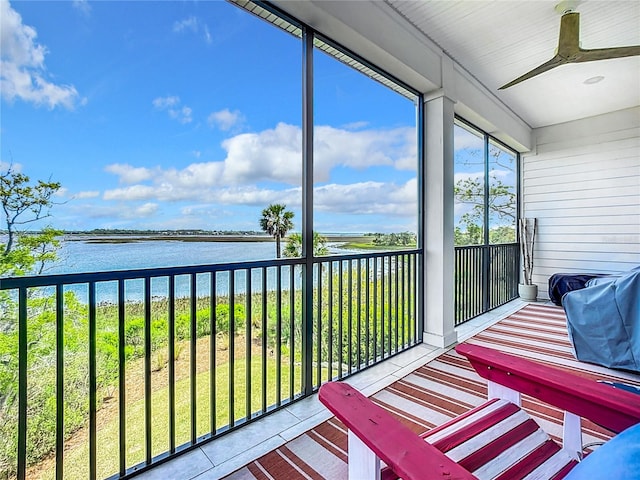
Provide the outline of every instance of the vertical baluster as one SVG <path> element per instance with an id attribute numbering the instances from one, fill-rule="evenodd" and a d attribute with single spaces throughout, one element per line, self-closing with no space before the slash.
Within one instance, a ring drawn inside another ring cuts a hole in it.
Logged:
<path id="1" fill-rule="evenodd" d="M 323 262 L 319 262 L 317 265 L 317 283 L 317 335 L 316 346 L 317 350 L 316 354 L 317 372 L 317 385 L 319 389 L 322 382 L 321 368 L 322 362 L 322 299 L 323 295 L 322 288 Z"/>
<path id="2" fill-rule="evenodd" d="M 483 311 L 485 303 L 485 299 L 488 294 L 486 278 L 486 263 L 488 259 L 487 256 L 487 249 L 484 245 L 479 247 L 480 256 L 479 275 L 480 275 L 479 282 L 482 287 L 480 294 L 478 298 L 478 302 L 476 310 L 474 313 L 474 317 L 478 315 Z"/>
<path id="3" fill-rule="evenodd" d="M 19 369 L 18 374 L 18 440 L 17 476 L 19 480 L 24 480 L 26 476 L 27 448 L 27 355 L 27 291 L 25 287 L 19 287 L 18 292 L 19 301 L 18 352 Z"/>
<path id="4" fill-rule="evenodd" d="M 499 285 L 499 289 L 500 295 L 499 304 L 505 303 L 506 299 L 505 289 L 506 285 L 506 255 L 507 251 L 506 249 L 506 245 L 502 245 L 500 248 L 500 262 L 499 264 L 500 268 L 499 281 L 500 279 Z"/>
<path id="5" fill-rule="evenodd" d="M 191 423 L 191 427 L 190 431 L 191 437 L 191 443 L 195 444 L 197 440 L 197 386 L 196 382 L 197 362 L 197 297 L 196 274 L 192 273 L 190 275 L 190 365 L 190 393 L 191 397 L 190 401 L 191 413 L 190 411 Z"/>
<path id="6" fill-rule="evenodd" d="M 496 288 L 499 284 L 497 275 L 499 274 L 499 268 L 496 257 L 499 253 L 499 248 L 493 245 L 488 248 L 489 254 L 489 262 L 488 277 L 487 281 L 489 286 L 490 295 L 489 293 L 489 301 L 486 310 L 481 313 L 491 310 L 495 304 L 497 300 L 497 292 Z"/>
<path id="7" fill-rule="evenodd" d="M 474 246 L 465 252 L 467 257 L 468 272 L 466 281 L 466 285 L 468 309 L 464 318 L 465 321 L 471 317 L 475 303 L 476 293 L 478 288 L 476 276 L 477 275 L 476 256 L 476 250 Z"/>
<path id="8" fill-rule="evenodd" d="M 262 307 L 261 330 L 262 363 L 261 365 L 262 369 L 262 413 L 266 413 L 267 407 L 267 337 L 268 333 L 267 318 L 268 318 L 267 311 L 268 304 L 267 301 L 267 268 L 262 266 Z"/>
<path id="9" fill-rule="evenodd" d="M 473 254 L 472 259 L 473 275 L 470 279 L 469 287 L 472 294 L 473 301 L 472 306 L 470 313 L 467 317 L 468 319 L 474 316 L 477 309 L 478 298 L 480 298 L 481 294 L 482 285 L 481 284 L 481 278 L 479 275 L 480 267 L 478 266 L 479 260 L 479 256 L 481 253 L 479 248 L 474 246 L 475 247 L 469 252 Z"/>
<path id="10" fill-rule="evenodd" d="M 387 319 L 387 330 L 388 334 L 387 339 L 387 352 L 389 356 L 392 352 L 392 341 L 393 337 L 392 330 L 393 315 L 392 310 L 392 298 L 393 282 L 392 278 L 393 274 L 392 255 L 388 255 L 387 260 L 388 264 L 388 268 L 387 273 L 388 277 L 387 286 L 388 284 L 387 293 L 387 312 L 388 310 Z"/>
<path id="11" fill-rule="evenodd" d="M 96 417 L 97 401 L 96 346 L 96 285 L 93 281 L 89 283 L 89 295 L 88 299 L 89 303 L 89 479 L 95 480 L 97 476 L 96 461 L 97 452 L 96 437 Z"/>
<path id="12" fill-rule="evenodd" d="M 461 292 L 463 299 L 462 303 L 464 307 L 461 317 L 461 323 L 466 319 L 468 314 L 471 297 L 470 282 L 469 280 L 472 274 L 471 266 L 469 263 L 469 254 L 470 250 L 466 248 L 462 250 L 462 271 L 463 273 L 461 285 Z"/>
<path id="13" fill-rule="evenodd" d="M 210 362 L 209 369 L 210 413 L 210 428 L 212 436 L 216 436 L 217 426 L 217 373 L 217 369 L 216 365 L 217 361 L 217 314 L 216 310 L 217 306 L 217 274 L 215 271 L 210 273 L 210 290 L 209 295 L 210 307 L 210 352 L 209 360 Z"/>
<path id="14" fill-rule="evenodd" d="M 466 292 L 467 292 L 465 279 L 468 274 L 465 265 L 465 251 L 462 247 L 459 252 L 460 264 L 460 277 L 459 288 L 460 308 L 459 323 L 461 323 L 463 318 L 466 313 L 466 302 L 467 304 Z"/>
<path id="15" fill-rule="evenodd" d="M 246 287 L 245 291 L 246 301 L 246 312 L 245 319 L 246 335 L 245 339 L 246 361 L 245 367 L 246 371 L 246 418 L 248 421 L 251 417 L 252 411 L 251 399 L 252 401 L 252 373 L 251 369 L 252 365 L 252 311 L 252 269 L 246 269 Z"/>
<path id="16" fill-rule="evenodd" d="M 405 339 L 406 323 L 405 313 L 406 301 L 405 289 L 406 287 L 405 279 L 406 271 L 406 262 L 408 258 L 408 255 L 400 255 L 400 279 L 399 302 L 400 316 L 401 322 L 400 329 L 401 327 L 400 336 L 400 345 L 403 349 L 407 344 Z"/>
<path id="17" fill-rule="evenodd" d="M 333 311 L 334 307 L 333 302 L 333 261 L 329 261 L 328 282 L 328 345 L 328 375 L 327 380 L 330 381 L 333 379 Z"/>
<path id="18" fill-rule="evenodd" d="M 370 285 L 371 281 L 370 258 L 367 256 L 365 265 L 366 271 L 365 298 L 365 331 L 366 343 L 365 345 L 366 365 L 370 365 L 370 325 L 371 321 L 370 302 Z"/>
<path id="19" fill-rule="evenodd" d="M 380 277 L 381 281 L 380 292 L 380 337 L 381 349 L 380 358 L 383 359 L 385 358 L 385 296 L 386 292 L 385 285 L 385 274 L 386 262 L 384 254 L 381 258 L 381 270 Z"/>
<path id="20" fill-rule="evenodd" d="M 362 350 L 361 346 L 362 336 L 362 328 L 361 324 L 362 310 L 362 259 L 358 259 L 357 262 L 357 340 L 357 359 L 356 363 L 357 367 L 357 370 L 360 370 L 362 363 L 362 356 L 361 358 Z"/>
<path id="21" fill-rule="evenodd" d="M 378 311 L 378 298 L 377 294 L 378 288 L 378 273 L 377 275 L 378 268 L 377 263 L 378 257 L 374 255 L 373 260 L 373 340 L 372 344 L 373 348 L 372 363 L 376 363 L 378 358 L 378 342 L 377 329 L 378 319 L 377 315 Z"/>
<path id="22" fill-rule="evenodd" d="M 229 376 L 228 380 L 229 404 L 229 421 L 228 423 L 229 427 L 233 427 L 235 423 L 235 337 L 235 270 L 230 270 L 229 273 L 228 291 L 229 313 L 228 340 L 229 338 Z"/>
<path id="23" fill-rule="evenodd" d="M 276 265 L 276 282 L 277 286 L 276 293 L 276 405 L 281 406 L 281 385 L 282 381 L 281 368 L 281 352 L 282 330 L 281 316 L 282 312 L 282 265 Z"/>
<path id="24" fill-rule="evenodd" d="M 481 251 L 479 247 L 473 247 L 473 264 L 474 282 L 470 283 L 470 288 L 473 293 L 473 299 L 472 308 L 470 314 L 467 318 L 468 319 L 472 317 L 476 314 L 478 307 L 478 303 L 481 298 L 482 294 L 481 262 Z"/>
<path id="25" fill-rule="evenodd" d="M 475 247 L 465 250 L 467 267 L 468 271 L 466 281 L 466 285 L 467 305 L 468 303 L 467 311 L 464 317 L 465 321 L 471 316 L 475 303 L 475 293 L 477 289 L 476 276 Z"/>
<path id="26" fill-rule="evenodd" d="M 501 250 L 500 246 L 492 246 L 492 259 L 490 272 L 490 280 L 489 280 L 493 287 L 492 289 L 493 291 L 492 299 L 488 308 L 491 309 L 498 305 L 500 301 L 500 294 L 499 290 L 500 286 L 500 275 L 502 272 L 502 267 L 500 263 L 501 259 Z"/>
<path id="27" fill-rule="evenodd" d="M 469 277 L 467 281 L 467 287 L 469 290 L 469 311 L 465 317 L 465 321 L 472 317 L 474 313 L 479 292 L 481 287 L 478 281 L 478 251 L 477 247 L 469 248 Z"/>
<path id="28" fill-rule="evenodd" d="M 175 407 L 176 402 L 175 391 L 175 275 L 170 275 L 168 279 L 168 375 L 169 415 L 169 441 L 170 453 L 175 453 L 176 444 Z"/>
<path id="29" fill-rule="evenodd" d="M 59 283 L 56 287 L 56 480 L 62 480 L 64 477 L 64 305 L 63 286 Z"/>
<path id="30" fill-rule="evenodd" d="M 119 468 L 120 476 L 124 476 L 126 472 L 126 381 L 125 358 L 125 295 L 124 280 L 119 278 L 118 283 L 118 348 L 119 370 L 118 374 L 119 390 Z"/>
<path id="31" fill-rule="evenodd" d="M 467 266 L 466 249 L 461 249 L 460 253 L 461 267 L 461 277 L 460 288 L 461 304 L 462 308 L 460 314 L 460 323 L 462 323 L 463 319 L 466 318 L 467 306 L 469 301 L 468 296 L 468 291 L 467 278 L 469 274 L 469 270 Z"/>
<path id="32" fill-rule="evenodd" d="M 338 371 L 338 379 L 341 379 L 343 375 L 343 261 L 339 261 L 338 280 L 338 348 L 339 352 Z"/>
<path id="33" fill-rule="evenodd" d="M 418 258 L 416 254 L 412 254 L 409 259 L 408 270 L 408 281 L 409 317 L 409 324 L 411 328 L 409 330 L 409 340 L 412 344 L 419 337 L 417 315 L 417 296 L 416 298 L 417 282 L 413 275 L 416 275 Z M 412 269 L 412 264 L 416 267 Z"/>
<path id="34" fill-rule="evenodd" d="M 290 275 L 289 282 L 289 308 L 290 312 L 289 317 L 289 401 L 293 400 L 294 396 L 294 364 L 295 342 L 294 344 L 295 336 L 295 325 L 294 321 L 295 313 L 295 288 L 294 283 L 295 277 L 295 270 L 294 265 L 290 265 L 289 268 Z"/>
<path id="35" fill-rule="evenodd" d="M 395 290 L 394 294 L 395 310 L 395 330 L 394 332 L 395 352 L 398 352 L 400 350 L 398 341 L 399 339 L 399 291 L 398 293 L 399 284 L 400 264 L 398 260 L 399 258 L 397 254 L 394 257 L 395 266 L 394 277 Z"/>
<path id="36" fill-rule="evenodd" d="M 411 331 L 412 327 L 411 318 L 411 294 L 410 290 L 411 280 L 411 263 L 412 259 L 415 254 L 410 254 L 406 256 L 404 287 L 404 307 L 405 327 L 405 343 L 407 346 L 411 344 Z"/>
<path id="37" fill-rule="evenodd" d="M 455 262 L 455 273 L 456 271 L 455 290 L 454 294 L 455 296 L 455 310 L 454 314 L 455 318 L 455 326 L 459 325 L 462 316 L 461 312 L 464 305 L 464 301 L 462 285 L 463 278 L 464 278 L 462 266 L 462 260 L 463 250 L 459 248 L 454 248 Z"/>
<path id="38" fill-rule="evenodd" d="M 353 349 L 352 347 L 354 335 L 353 334 L 352 310 L 353 296 L 353 279 L 352 275 L 353 265 L 353 261 L 349 259 L 348 268 L 348 313 L 347 311 L 348 319 L 348 326 L 347 324 L 348 331 L 347 335 L 348 341 L 348 356 L 347 360 L 348 364 L 348 372 L 349 376 L 352 372 L 353 356 Z"/>
<path id="39" fill-rule="evenodd" d="M 145 463 L 150 465 L 152 457 L 151 404 L 151 324 L 151 298 L 150 277 L 145 277 L 144 280 L 144 406 L 145 442 Z"/>
<path id="40" fill-rule="evenodd" d="M 479 251 L 477 247 L 469 248 L 470 263 L 469 268 L 470 266 L 469 284 L 468 286 L 471 298 L 469 304 L 469 314 L 466 316 L 465 321 L 472 317 L 475 311 L 477 302 L 478 294 L 481 288 L 478 277 L 478 255 Z"/>

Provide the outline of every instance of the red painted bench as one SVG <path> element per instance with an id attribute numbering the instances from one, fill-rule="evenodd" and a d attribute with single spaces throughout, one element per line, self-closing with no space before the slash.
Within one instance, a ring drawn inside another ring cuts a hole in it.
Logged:
<path id="1" fill-rule="evenodd" d="M 432 479 L 464 479 L 487 478 L 511 480 L 521 478 L 534 471 L 539 478 L 560 479 L 573 468 L 582 454 L 580 418 L 587 418 L 616 433 L 640 422 L 640 403 L 638 395 L 606 385 L 548 366 L 479 346 L 462 344 L 455 349 L 467 357 L 480 376 L 488 380 L 488 402 L 426 433 L 423 437 L 416 435 L 387 412 L 350 386 L 339 382 L 327 383 L 320 388 L 319 400 L 349 428 L 349 478 L 354 480 L 401 478 L 405 480 Z M 520 393 L 528 394 L 565 411 L 563 446 L 556 444 L 520 407 Z M 380 459 L 388 466 L 384 471 L 380 467 Z"/>

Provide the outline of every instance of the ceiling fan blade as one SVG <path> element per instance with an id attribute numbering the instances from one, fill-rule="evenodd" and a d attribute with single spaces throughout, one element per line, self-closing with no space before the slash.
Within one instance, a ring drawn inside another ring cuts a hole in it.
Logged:
<path id="1" fill-rule="evenodd" d="M 561 20 L 558 44 L 557 53 L 560 56 L 566 59 L 570 59 L 570 57 L 580 51 L 579 40 L 579 31 L 580 27 L 579 22 L 579 18 L 580 14 L 577 12 L 569 12 L 562 15 Z"/>
<path id="2" fill-rule="evenodd" d="M 500 87 L 499 90 L 503 90 L 540 74 L 550 70 L 558 66 L 563 64 L 568 63 L 565 59 L 558 55 L 553 57 L 553 58 L 521 76 L 506 84 Z"/>
<path id="3" fill-rule="evenodd" d="M 632 46 L 616 47 L 595 49 L 581 50 L 579 56 L 572 62 L 585 62 L 626 57 L 640 55 L 640 45 Z"/>

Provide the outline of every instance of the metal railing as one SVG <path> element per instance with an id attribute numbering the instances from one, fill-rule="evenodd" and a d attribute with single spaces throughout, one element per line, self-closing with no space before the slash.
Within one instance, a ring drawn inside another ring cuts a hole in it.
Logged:
<path id="1" fill-rule="evenodd" d="M 3 311 L 0 340 L 16 346 L 9 357 L 0 359 L 3 387 L 0 409 L 5 425 L 14 426 L 8 441 L 15 446 L 15 463 L 1 466 L 24 480 L 39 461 L 50 455 L 50 476 L 81 478 L 126 478 L 316 391 L 323 381 L 343 378 L 402 351 L 421 341 L 418 293 L 420 250 L 402 252 L 347 255 L 319 258 L 310 263 L 314 273 L 305 275 L 305 259 L 290 259 L 229 264 L 1 279 L 0 284 L 0 305 Z M 74 435 L 87 450 L 66 448 Z M 305 279 L 313 278 L 312 285 L 305 285 Z"/>
<path id="2" fill-rule="evenodd" d="M 517 297 L 517 289 L 519 274 L 519 250 L 518 243 L 506 244 L 455 247 L 455 288 L 454 292 L 455 308 L 455 326 L 459 325 L 473 318 L 510 301 Z"/>

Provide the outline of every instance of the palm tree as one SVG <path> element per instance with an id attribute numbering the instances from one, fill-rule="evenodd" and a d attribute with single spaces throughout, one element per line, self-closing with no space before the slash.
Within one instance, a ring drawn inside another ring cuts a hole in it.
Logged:
<path id="1" fill-rule="evenodd" d="M 281 258 L 281 251 L 280 242 L 287 232 L 293 228 L 293 221 L 294 213 L 286 210 L 286 205 L 282 204 L 271 204 L 262 211 L 262 217 L 260 220 L 260 225 L 263 231 L 274 237 L 276 241 L 276 257 Z"/>
<path id="2" fill-rule="evenodd" d="M 287 237 L 287 242 L 285 246 L 284 253 L 285 257 L 302 257 L 302 235 L 298 233 L 293 233 Z M 328 255 L 329 251 L 326 245 L 327 239 L 316 231 L 313 231 L 313 253 L 316 257 Z"/>

